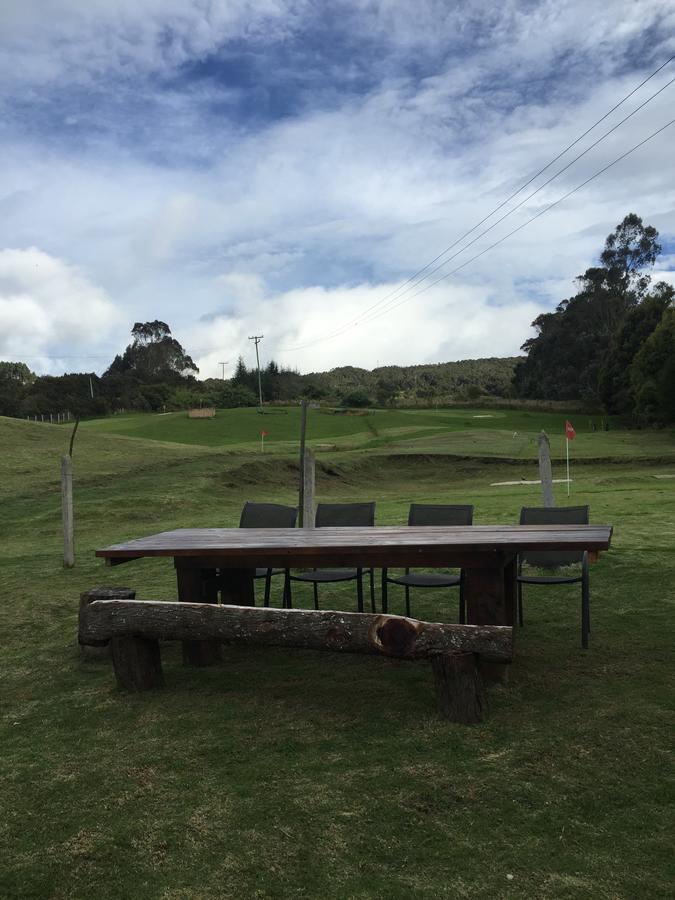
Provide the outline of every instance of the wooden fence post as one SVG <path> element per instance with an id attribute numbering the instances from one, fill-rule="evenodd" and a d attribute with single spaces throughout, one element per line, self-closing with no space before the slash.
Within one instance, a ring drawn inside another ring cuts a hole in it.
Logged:
<path id="1" fill-rule="evenodd" d="M 309 529 L 314 528 L 315 516 L 315 457 L 313 451 L 309 448 L 305 449 L 303 472 L 303 499 L 302 516 L 303 528 Z"/>
<path id="2" fill-rule="evenodd" d="M 538 442 L 539 470 L 540 474 L 543 503 L 545 507 L 555 507 L 555 502 L 553 493 L 552 472 L 550 454 L 550 445 L 549 438 L 543 430 L 539 435 Z"/>
<path id="3" fill-rule="evenodd" d="M 63 543 L 64 549 L 63 566 L 67 568 L 73 568 L 75 563 L 74 548 L 73 505 L 72 482 L 72 459 L 70 455 L 64 455 L 61 460 L 61 485 L 62 507 Z"/>
<path id="4" fill-rule="evenodd" d="M 304 399 L 301 402 L 300 444 L 300 457 L 299 462 L 300 468 L 298 513 L 299 511 L 299 526 L 304 528 L 304 483 L 305 461 L 305 448 L 307 419 L 308 401 Z"/>

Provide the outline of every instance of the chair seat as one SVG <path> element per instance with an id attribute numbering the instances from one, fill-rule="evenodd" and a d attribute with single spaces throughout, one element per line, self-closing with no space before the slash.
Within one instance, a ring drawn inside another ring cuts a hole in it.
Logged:
<path id="1" fill-rule="evenodd" d="M 387 576 L 388 582 L 410 587 L 448 587 L 459 585 L 461 580 L 459 575 L 436 573 L 410 573 L 410 574 L 398 576 Z"/>
<path id="2" fill-rule="evenodd" d="M 353 580 L 357 578 L 357 569 L 344 568 L 344 569 L 329 570 L 323 569 L 294 574 L 290 577 L 295 581 L 302 581 L 318 583 L 325 582 L 337 582 Z"/>
<path id="3" fill-rule="evenodd" d="M 283 569 L 274 569 L 268 570 L 268 568 L 256 568 L 254 578 L 266 578 L 269 570 L 271 575 L 277 575 L 285 573 Z"/>
<path id="4" fill-rule="evenodd" d="M 536 584 L 567 584 L 582 582 L 582 576 L 537 576 L 519 575 L 517 579 L 519 583 Z"/>

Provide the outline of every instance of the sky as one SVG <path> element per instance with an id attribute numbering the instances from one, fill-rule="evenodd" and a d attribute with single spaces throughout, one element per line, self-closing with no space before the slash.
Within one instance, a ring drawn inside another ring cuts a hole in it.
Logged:
<path id="1" fill-rule="evenodd" d="M 675 117 L 675 59 L 483 225 L 455 243 L 675 53 L 675 5 L 669 0 L 505 0 L 501 2 L 416 0 L 0 0 L 0 359 L 25 361 L 38 374 L 104 370 L 129 342 L 133 322 L 160 319 L 168 324 L 206 378 L 231 374 L 240 355 L 250 367 L 256 360 L 251 335 L 262 335 L 261 357 L 306 373 L 341 366 L 405 365 L 517 354 L 536 316 L 575 292 L 574 278 L 596 262 L 606 237 L 629 211 L 659 229 L 664 249 L 653 276 L 675 284 L 675 124 L 551 209 L 547 207 Z M 545 182 L 662 87 L 662 92 L 551 182 Z M 418 284 L 411 276 L 453 244 L 446 266 Z"/>

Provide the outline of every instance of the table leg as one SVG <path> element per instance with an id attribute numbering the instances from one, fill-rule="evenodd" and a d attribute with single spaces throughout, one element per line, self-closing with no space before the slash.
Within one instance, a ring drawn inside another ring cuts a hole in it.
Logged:
<path id="1" fill-rule="evenodd" d="M 516 596 L 516 557 L 514 556 L 493 567 L 465 568 L 464 596 L 466 605 L 467 624 L 479 625 L 508 625 L 513 627 Z M 484 678 L 488 681 L 506 683 L 508 679 L 509 665 L 501 663 L 495 663 L 481 660 L 480 666 Z"/>
<path id="2" fill-rule="evenodd" d="M 221 591 L 222 602 L 229 605 L 250 606 L 255 606 L 254 583 L 255 569 L 240 569 L 220 568 L 219 582 Z"/>
<path id="3" fill-rule="evenodd" d="M 206 589 L 200 567 L 191 566 L 189 560 L 175 559 L 179 602 L 216 602 L 217 598 L 212 591 Z M 200 666 L 208 666 L 220 662 L 222 658 L 221 645 L 220 641 L 214 639 L 195 641 L 182 641 L 183 662 L 185 665 Z"/>

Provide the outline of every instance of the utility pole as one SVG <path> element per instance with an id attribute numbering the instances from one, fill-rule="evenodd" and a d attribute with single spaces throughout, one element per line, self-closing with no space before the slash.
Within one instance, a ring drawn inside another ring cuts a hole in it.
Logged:
<path id="1" fill-rule="evenodd" d="M 93 400 L 94 396 L 93 385 L 91 376 L 89 376 L 89 381 L 90 395 Z"/>
<path id="2" fill-rule="evenodd" d="M 262 413 L 263 409 L 263 405 L 261 381 L 260 363 L 258 346 L 264 335 L 259 335 L 257 336 L 249 336 L 248 339 L 254 341 L 255 345 L 256 358 L 257 362 L 257 370 L 259 394 L 259 412 Z"/>
<path id="3" fill-rule="evenodd" d="M 222 379 L 223 381 L 225 377 L 224 375 L 225 365 L 230 361 L 223 361 L 225 362 L 220 362 L 217 364 L 221 365 L 222 369 Z"/>

